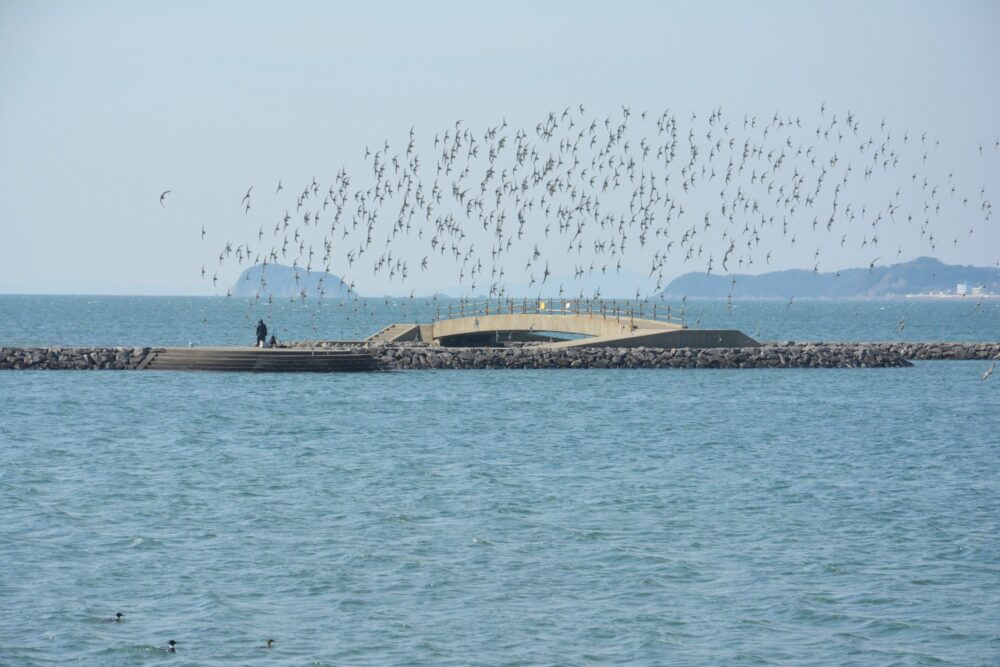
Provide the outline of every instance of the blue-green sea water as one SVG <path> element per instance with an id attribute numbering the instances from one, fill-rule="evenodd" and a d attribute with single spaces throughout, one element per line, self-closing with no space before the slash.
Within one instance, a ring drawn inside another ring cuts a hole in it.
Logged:
<path id="1" fill-rule="evenodd" d="M 350 375 L 260 375 L 150 372 L 0 371 L 0 665 L 602 665 L 997 665 L 1000 651 L 1000 374 L 982 382 L 987 362 L 924 362 L 907 369 L 421 371 Z M 200 298 L 0 297 L 0 344 L 199 344 L 247 342 L 259 312 L 240 302 Z M 731 313 L 722 302 L 695 303 L 704 326 L 733 326 L 772 340 L 998 340 L 1000 307 L 962 303 L 739 302 Z M 411 321 L 432 306 L 374 300 L 354 313 L 354 304 L 310 309 L 295 303 L 272 307 L 271 320 L 282 338 L 353 338 L 394 320 Z M 176 655 L 156 650 L 172 638 L 179 643 Z M 123 625 L 101 622 L 119 610 L 127 615 Z M 277 641 L 272 650 L 254 648 L 270 637 Z"/>

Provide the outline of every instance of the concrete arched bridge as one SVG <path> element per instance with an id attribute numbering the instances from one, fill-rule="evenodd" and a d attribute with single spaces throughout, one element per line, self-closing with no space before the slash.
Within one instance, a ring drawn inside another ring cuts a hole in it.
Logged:
<path id="1" fill-rule="evenodd" d="M 641 310 L 602 303 L 599 308 L 589 304 L 581 309 L 580 304 L 556 302 L 556 308 L 549 302 L 540 300 L 531 302 L 507 302 L 491 306 L 479 304 L 452 309 L 451 316 L 437 319 L 428 324 L 393 324 L 369 337 L 369 342 L 391 342 L 420 341 L 436 345 L 459 347 L 493 346 L 515 341 L 541 343 L 554 347 L 718 347 L 741 347 L 756 346 L 757 342 L 737 330 L 689 329 L 681 323 L 671 321 L 670 311 Z M 557 334 L 568 334 L 577 338 L 567 340 Z"/>

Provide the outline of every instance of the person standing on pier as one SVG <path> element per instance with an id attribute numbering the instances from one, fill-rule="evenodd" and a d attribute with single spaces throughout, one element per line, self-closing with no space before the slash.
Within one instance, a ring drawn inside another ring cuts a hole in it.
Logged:
<path id="1" fill-rule="evenodd" d="M 256 333 L 257 341 L 256 346 L 262 348 L 263 348 L 267 339 L 267 328 L 265 324 L 261 318 L 257 324 L 256 329 Z"/>

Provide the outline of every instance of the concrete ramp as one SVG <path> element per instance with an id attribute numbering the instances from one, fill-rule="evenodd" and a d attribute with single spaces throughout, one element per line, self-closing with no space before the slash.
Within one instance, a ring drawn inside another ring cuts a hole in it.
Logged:
<path id="1" fill-rule="evenodd" d="M 395 342 L 420 341 L 420 325 L 416 324 L 391 324 L 365 339 L 370 343 L 384 343 Z"/>
<path id="2" fill-rule="evenodd" d="M 739 330 L 689 329 L 682 329 L 671 331 L 661 331 L 637 329 L 627 334 L 618 336 L 601 336 L 548 344 L 546 347 L 556 348 L 587 347 L 631 348 L 642 347 L 670 349 L 675 348 L 734 348 L 757 347 L 761 344 Z"/>
<path id="3" fill-rule="evenodd" d="M 546 341 L 546 332 L 572 334 L 582 337 L 574 340 L 544 342 L 545 346 L 555 348 L 584 347 L 641 347 L 672 348 L 753 347 L 759 344 L 738 330 L 689 329 L 678 323 L 630 316 L 606 315 L 599 312 L 589 312 L 550 314 L 539 312 L 521 313 L 489 313 L 436 321 L 431 325 L 430 340 L 442 346 L 494 346 L 503 341 L 539 342 Z"/>
<path id="4" fill-rule="evenodd" d="M 488 340 L 491 335 L 499 339 L 513 339 L 530 340 L 542 332 L 564 333 L 586 336 L 592 341 L 605 338 L 611 339 L 628 336 L 635 332 L 662 332 L 682 330 L 683 326 L 670 322 L 626 317 L 604 316 L 599 313 L 544 314 L 546 313 L 501 313 L 462 317 L 434 322 L 432 332 L 433 340 L 442 345 L 461 345 L 477 338 Z"/>

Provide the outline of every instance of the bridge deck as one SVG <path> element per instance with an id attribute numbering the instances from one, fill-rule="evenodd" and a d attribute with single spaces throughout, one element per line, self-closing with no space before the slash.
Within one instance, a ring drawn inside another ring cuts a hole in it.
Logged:
<path id="1" fill-rule="evenodd" d="M 756 341 L 736 330 L 692 330 L 675 322 L 596 312 L 491 312 L 487 311 L 448 319 L 435 320 L 432 324 L 412 325 L 393 325 L 382 330 L 368 340 L 375 342 L 398 342 L 408 340 L 416 340 L 439 345 L 462 347 L 488 346 L 507 341 L 544 342 L 546 334 L 569 334 L 583 337 L 572 340 L 559 340 L 542 343 L 554 347 L 744 347 L 757 345 Z"/>

